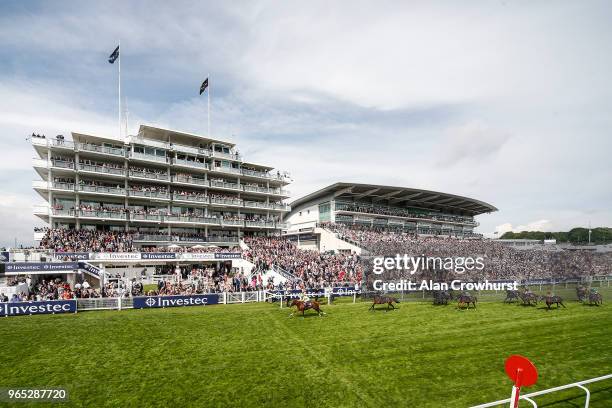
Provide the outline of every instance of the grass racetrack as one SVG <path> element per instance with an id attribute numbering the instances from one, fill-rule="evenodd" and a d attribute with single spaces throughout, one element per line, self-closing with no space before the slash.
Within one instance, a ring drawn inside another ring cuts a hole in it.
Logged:
<path id="1" fill-rule="evenodd" d="M 37 316 L 1 318 L 1 387 L 66 387 L 70 394 L 70 403 L 64 404 L 30 403 L 31 406 L 79 406 L 242 407 L 259 406 L 292 407 L 463 407 L 509 397 L 511 385 L 504 372 L 503 362 L 511 354 L 522 354 L 533 360 L 540 372 L 539 382 L 529 392 L 612 373 L 612 305 L 588 306 L 567 300 L 567 309 L 554 310 L 482 301 L 476 309 L 458 311 L 454 305 L 433 306 L 428 302 L 403 302 L 398 311 L 367 311 L 369 304 L 344 300 L 323 308 L 328 314 L 324 317 L 288 318 L 288 309 L 265 303 L 163 309 L 85 312 L 73 315 Z M 540 407 L 584 407 L 584 393 L 577 389 L 536 398 Z M 612 407 L 612 380 L 589 385 L 592 394 L 591 407 Z M 29 406 L 25 402 L 13 406 Z"/>

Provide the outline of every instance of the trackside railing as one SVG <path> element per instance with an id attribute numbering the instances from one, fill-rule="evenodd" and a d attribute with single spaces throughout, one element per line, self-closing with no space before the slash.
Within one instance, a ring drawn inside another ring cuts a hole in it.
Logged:
<path id="1" fill-rule="evenodd" d="M 521 395 L 519 398 L 528 402 L 535 408 L 539 407 L 533 399 L 534 397 L 573 388 L 581 388 L 586 394 L 585 404 L 584 407 L 588 408 L 590 401 L 590 391 L 584 385 L 602 381 L 612 379 L 612 373 L 607 375 L 586 380 L 565 385 L 543 390 Z M 510 403 L 511 397 L 506 399 L 500 400 L 471 407 L 472 408 L 481 408 L 496 407 Z"/>

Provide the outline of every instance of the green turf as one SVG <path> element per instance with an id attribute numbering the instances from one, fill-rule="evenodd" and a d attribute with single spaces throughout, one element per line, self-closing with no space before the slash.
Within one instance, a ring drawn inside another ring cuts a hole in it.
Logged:
<path id="1" fill-rule="evenodd" d="M 70 391 L 71 406 L 247 407 L 252 406 L 290 407 L 463 407 L 507 397 L 511 388 L 503 370 L 504 358 L 513 353 L 527 355 L 540 369 L 540 382 L 528 392 L 612 373 L 612 306 L 590 307 L 568 300 L 567 309 L 549 310 L 483 301 L 475 310 L 459 311 L 453 305 L 438 307 L 422 302 L 404 302 L 396 312 L 367 312 L 368 304 L 345 300 L 325 308 L 326 317 L 289 318 L 287 309 L 264 303 L 166 309 L 86 312 L 70 315 L 0 318 L 1 336 L 0 356 L 1 368 L 0 387 L 39 387 L 64 386 Z M 583 394 L 577 390 L 537 399 L 541 407 L 583 407 Z M 593 385 L 592 407 L 612 407 L 612 380 Z"/>

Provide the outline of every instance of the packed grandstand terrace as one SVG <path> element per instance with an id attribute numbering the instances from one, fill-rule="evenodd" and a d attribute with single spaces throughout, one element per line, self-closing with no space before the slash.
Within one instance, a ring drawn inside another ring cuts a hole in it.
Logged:
<path id="1" fill-rule="evenodd" d="M 135 281 L 125 284 L 118 275 L 108 281 L 101 289 L 93 288 L 85 281 L 72 287 L 58 278 L 36 282 L 29 294 L 15 294 L 12 299 L 0 295 L 0 301 L 41 300 L 149 295 L 165 295 L 291 289 L 314 289 L 339 286 L 352 287 L 364 285 L 369 281 L 370 256 L 353 253 L 322 252 L 298 248 L 294 242 L 280 236 L 245 236 L 241 247 L 179 247 L 157 246 L 135 247 L 133 239 L 134 233 L 102 230 L 46 229 L 38 249 L 57 253 L 90 252 L 240 252 L 243 258 L 253 263 L 254 267 L 249 276 L 235 268 L 195 265 L 181 269 L 182 280 L 159 280 L 156 288 L 145 292 L 142 283 Z M 474 279 L 531 281 L 539 279 L 579 279 L 612 274 L 612 252 L 600 253 L 586 250 L 570 251 L 541 247 L 526 249 L 515 249 L 494 240 L 423 236 L 398 230 L 327 223 L 318 226 L 368 251 L 363 254 L 382 256 L 402 254 L 448 257 L 461 256 L 483 256 L 485 268 L 475 274 L 462 275 L 462 279 Z M 281 284 L 265 278 L 266 272 L 271 269 L 281 272 L 290 278 Z M 172 273 L 174 265 L 158 266 L 158 274 Z M 9 285 L 25 282 L 28 278 L 21 276 L 10 280 Z"/>

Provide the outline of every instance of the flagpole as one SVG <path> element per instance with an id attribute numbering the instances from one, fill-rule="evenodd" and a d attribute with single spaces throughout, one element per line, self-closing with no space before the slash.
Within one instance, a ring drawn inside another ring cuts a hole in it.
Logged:
<path id="1" fill-rule="evenodd" d="M 207 75 L 208 80 L 207 95 L 207 137 L 211 138 L 210 133 L 210 95 L 211 85 L 210 74 Z"/>
<path id="2" fill-rule="evenodd" d="M 122 114 L 121 109 L 121 57 L 122 51 L 120 47 L 120 40 L 119 40 L 118 71 L 118 89 L 119 117 L 119 138 L 122 139 L 122 132 L 121 127 L 122 129 L 121 118 Z"/>

